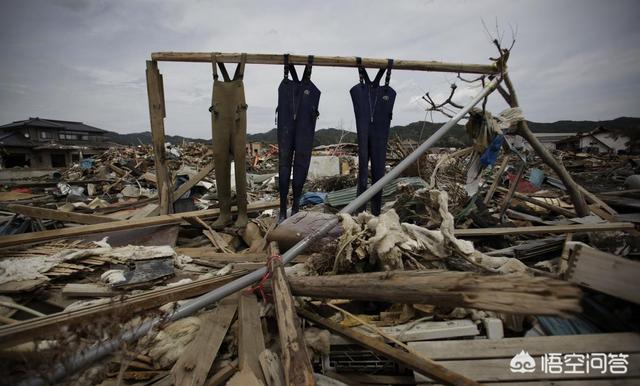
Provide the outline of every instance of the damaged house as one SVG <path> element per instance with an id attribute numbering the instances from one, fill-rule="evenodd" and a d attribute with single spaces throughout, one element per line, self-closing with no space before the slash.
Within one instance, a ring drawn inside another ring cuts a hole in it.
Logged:
<path id="1" fill-rule="evenodd" d="M 109 148 L 105 130 L 85 124 L 81 122 L 46 119 L 36 117 L 14 122 L 0 126 L 0 168 L 20 167 L 43 168 L 56 168 L 65 167 L 84 158 L 99 154 Z"/>
<path id="2" fill-rule="evenodd" d="M 625 153 L 629 150 L 630 138 L 625 135 L 614 131 L 603 126 L 600 126 L 590 132 L 582 133 L 561 140 L 556 143 L 556 148 L 560 150 L 579 151 L 598 154 L 609 153 L 614 154 Z"/>

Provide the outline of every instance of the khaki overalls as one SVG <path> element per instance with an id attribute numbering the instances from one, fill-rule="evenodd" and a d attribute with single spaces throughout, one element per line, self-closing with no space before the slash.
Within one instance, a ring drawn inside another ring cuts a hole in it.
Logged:
<path id="1" fill-rule="evenodd" d="M 247 222 L 246 163 L 246 107 L 243 78 L 246 54 L 242 54 L 241 60 L 236 69 L 233 79 L 230 79 L 223 63 L 217 62 L 215 52 L 212 57 L 213 76 L 214 80 L 213 87 L 211 112 L 216 184 L 220 208 L 220 217 L 211 225 L 215 229 L 220 229 L 230 224 L 232 219 L 230 210 L 231 204 L 231 192 L 230 169 L 231 159 L 235 165 L 236 194 L 238 211 L 235 227 L 245 227 Z M 216 64 L 220 68 L 224 81 L 219 81 Z"/>

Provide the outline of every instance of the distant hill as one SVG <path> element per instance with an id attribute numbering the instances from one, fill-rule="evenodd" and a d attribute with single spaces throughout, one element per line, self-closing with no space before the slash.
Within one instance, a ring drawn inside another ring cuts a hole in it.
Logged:
<path id="1" fill-rule="evenodd" d="M 109 140 L 109 141 L 124 145 L 136 146 L 142 144 L 152 144 L 151 132 L 144 132 L 123 134 L 109 131 L 105 134 Z M 173 144 L 179 144 L 184 141 L 193 142 L 209 143 L 211 140 L 189 138 L 176 135 L 177 136 L 169 135 L 165 135 L 165 140 Z"/>
<path id="2" fill-rule="evenodd" d="M 557 133 L 576 132 L 588 132 L 598 127 L 603 126 L 630 137 L 635 144 L 640 140 L 640 118 L 621 117 L 612 120 L 598 121 L 576 121 L 566 120 L 549 123 L 532 122 L 528 121 L 530 129 L 534 132 Z M 445 123 L 435 123 L 418 121 L 404 126 L 392 126 L 390 132 L 390 138 L 410 139 L 423 142 Z M 356 142 L 356 133 L 333 128 L 317 129 L 314 136 L 314 146 L 334 144 L 341 142 Z M 108 131 L 107 135 L 110 141 L 126 145 L 151 144 L 151 132 L 123 134 Z M 470 144 L 470 140 L 467 136 L 462 125 L 457 125 L 450 130 L 448 134 L 439 141 L 435 146 L 449 146 L 456 147 Z M 247 135 L 247 141 L 252 142 L 277 143 L 277 129 L 272 129 L 266 132 Z M 209 143 L 211 139 L 195 139 L 178 136 L 166 135 L 166 141 L 174 144 L 178 144 L 187 141 Z"/>

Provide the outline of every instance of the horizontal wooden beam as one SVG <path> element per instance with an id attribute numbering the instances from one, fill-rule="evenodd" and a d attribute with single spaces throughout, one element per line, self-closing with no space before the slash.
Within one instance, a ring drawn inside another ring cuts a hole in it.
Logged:
<path id="1" fill-rule="evenodd" d="M 181 223 L 184 218 L 196 216 L 202 218 L 207 218 L 219 216 L 219 208 L 202 210 L 178 213 L 132 220 L 124 220 L 100 224 L 96 224 L 65 228 L 13 235 L 5 236 L 0 236 L 0 248 L 64 238 L 76 237 L 96 233 L 133 229 L 154 226 L 176 224 Z M 278 201 L 266 201 L 262 202 L 256 202 L 248 205 L 248 211 L 253 212 L 273 208 L 279 205 Z M 232 211 L 238 210 L 233 206 Z"/>
<path id="2" fill-rule="evenodd" d="M 615 222 L 613 223 L 587 224 L 563 225 L 535 226 L 519 227 L 486 228 L 458 229 L 454 230 L 455 237 L 477 237 L 496 236 L 509 235 L 532 234 L 557 233 L 568 233 L 591 232 L 605 231 L 630 230 L 635 230 L 634 223 L 624 222 Z"/>
<path id="3" fill-rule="evenodd" d="M 55 220 L 66 222 L 69 222 L 81 224 L 100 224 L 102 223 L 118 221 L 117 219 L 105 216 L 90 214 L 86 214 L 57 210 L 17 204 L 9 204 L 7 207 L 10 211 L 33 218 Z"/>
<path id="4" fill-rule="evenodd" d="M 496 64 L 476 64 L 452 63 L 432 61 L 394 59 L 393 70 L 405 70 L 439 72 L 487 74 L 496 74 L 500 71 Z M 152 60 L 157 61 L 186 62 L 198 62 L 211 63 L 211 52 L 156 52 L 151 55 Z M 338 67 L 357 67 L 356 57 L 326 56 L 314 56 L 313 66 Z M 246 54 L 246 64 L 284 65 L 284 59 L 283 54 Z M 387 68 L 388 59 L 362 58 L 362 65 L 367 68 Z M 216 58 L 218 62 L 227 63 L 240 63 L 241 53 L 217 53 Z M 293 64 L 307 64 L 307 55 L 289 55 L 289 62 Z"/>

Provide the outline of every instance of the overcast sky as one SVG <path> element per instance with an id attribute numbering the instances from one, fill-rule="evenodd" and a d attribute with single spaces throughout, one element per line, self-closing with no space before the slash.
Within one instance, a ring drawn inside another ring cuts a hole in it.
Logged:
<path id="1" fill-rule="evenodd" d="M 4 0 L 0 4 L 0 124 L 35 116 L 66 120 L 78 120 L 97 127 L 124 133 L 150 130 L 145 81 L 145 61 L 155 51 L 204 51 L 336 55 L 483 63 L 496 53 L 481 21 L 493 32 L 497 20 L 506 41 L 511 38 L 511 29 L 517 29 L 517 41 L 511 56 L 510 70 L 527 119 L 548 122 L 564 119 L 604 120 L 624 116 L 640 116 L 640 4 L 636 1 L 516 1 L 512 0 L 494 1 L 242 1 L 52 0 L 48 1 Z M 211 65 L 199 63 L 159 63 L 164 77 L 167 118 L 165 122 L 166 133 L 210 139 Z M 315 67 L 312 78 L 322 93 L 318 128 L 333 127 L 355 130 L 349 88 L 359 80 L 355 69 Z M 424 119 L 424 106 L 416 101 L 425 91 L 444 97 L 455 75 L 394 70 L 391 83 L 398 93 L 392 124 L 401 125 Z M 282 76 L 281 66 L 247 65 L 245 81 L 250 133 L 273 129 L 277 88 Z M 496 93 L 490 106 L 498 113 L 504 106 Z M 459 100 L 464 101 L 475 91 L 460 89 Z M 442 122 L 447 118 L 435 115 L 426 119 Z"/>

